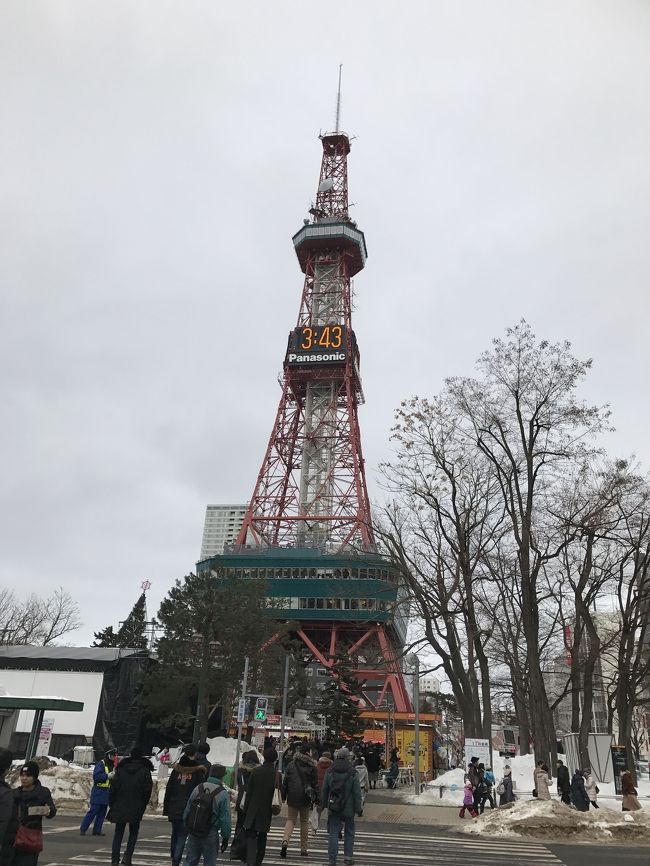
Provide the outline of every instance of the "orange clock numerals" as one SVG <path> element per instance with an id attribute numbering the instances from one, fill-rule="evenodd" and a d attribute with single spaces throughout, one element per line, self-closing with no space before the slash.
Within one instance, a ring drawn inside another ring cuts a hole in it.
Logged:
<path id="1" fill-rule="evenodd" d="M 302 339 L 300 345 L 300 349 L 305 350 L 311 349 L 313 342 L 313 332 L 312 328 L 308 327 L 304 327 L 302 330 Z"/>

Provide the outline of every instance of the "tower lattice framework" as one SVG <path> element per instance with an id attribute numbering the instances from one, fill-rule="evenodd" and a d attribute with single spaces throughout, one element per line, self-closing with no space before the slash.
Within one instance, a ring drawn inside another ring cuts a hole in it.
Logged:
<path id="1" fill-rule="evenodd" d="M 351 279 L 364 266 L 366 257 L 365 237 L 349 218 L 347 161 L 350 145 L 347 135 L 339 132 L 322 136 L 323 155 L 316 201 L 310 210 L 311 218 L 292 239 L 305 277 L 296 328 L 291 332 L 285 361 L 282 394 L 267 450 L 237 543 L 272 547 L 326 545 L 330 551 L 349 547 L 368 551 L 374 547 L 358 419 L 358 405 L 363 399 L 359 367 L 360 358 L 352 326 Z"/>

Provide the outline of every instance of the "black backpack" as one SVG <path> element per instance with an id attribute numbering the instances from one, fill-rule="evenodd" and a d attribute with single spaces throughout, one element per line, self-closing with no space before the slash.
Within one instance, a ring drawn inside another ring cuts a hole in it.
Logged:
<path id="1" fill-rule="evenodd" d="M 216 786 L 214 790 L 210 791 L 203 783 L 196 788 L 196 796 L 191 800 L 189 812 L 185 820 L 185 828 L 192 835 L 203 838 L 208 836 L 211 828 L 211 820 L 213 812 L 213 804 L 214 800 L 219 793 L 225 789 L 221 786 Z"/>
<path id="2" fill-rule="evenodd" d="M 336 773 L 332 771 L 331 776 L 332 776 L 330 784 L 328 802 L 327 807 L 330 812 L 335 814 L 343 812 L 347 800 L 346 791 L 347 782 L 355 771 L 351 768 L 343 773 L 339 772 Z"/>

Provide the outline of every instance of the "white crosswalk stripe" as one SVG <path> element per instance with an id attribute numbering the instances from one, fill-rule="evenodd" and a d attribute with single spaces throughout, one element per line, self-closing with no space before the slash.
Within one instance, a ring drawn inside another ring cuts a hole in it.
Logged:
<path id="1" fill-rule="evenodd" d="M 357 823 L 354 852 L 355 863 L 359 866 L 385 866 L 396 863 L 400 866 L 477 866 L 503 866 L 504 862 L 511 866 L 563 866 L 562 861 L 542 844 L 534 841 L 522 842 L 490 839 L 488 843 L 483 839 L 440 834 L 440 832 L 422 833 L 421 828 L 415 828 L 411 834 L 402 827 L 394 833 L 387 829 L 377 832 L 364 828 L 363 823 Z M 280 857 L 282 825 L 273 826 L 268 836 L 267 851 L 264 861 L 265 866 L 289 866 L 301 863 L 305 866 L 323 866 L 328 863 L 327 850 L 327 835 L 324 829 L 315 836 L 310 834 L 308 859 L 300 856 L 299 828 L 294 830 L 286 860 Z M 169 836 L 164 834 L 151 836 L 139 839 L 133 861 L 134 866 L 169 866 Z M 80 863 L 103 866 L 111 863 L 110 840 L 108 836 L 105 847 L 93 847 L 79 852 L 65 861 L 43 860 L 43 866 L 73 866 Z M 219 866 L 230 863 L 227 852 L 218 856 Z M 339 845 L 338 863 L 343 864 L 343 841 Z"/>

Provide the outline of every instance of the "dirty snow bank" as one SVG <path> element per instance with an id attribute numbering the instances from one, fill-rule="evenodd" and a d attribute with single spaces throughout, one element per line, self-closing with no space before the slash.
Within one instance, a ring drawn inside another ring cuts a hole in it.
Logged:
<path id="1" fill-rule="evenodd" d="M 647 809 L 632 813 L 614 812 L 610 810 L 591 810 L 587 812 L 580 812 L 555 801 L 528 800 L 504 806 L 483 815 L 459 829 L 466 834 L 500 837 L 524 837 L 566 839 L 585 842 L 650 843 L 650 813 Z"/>

